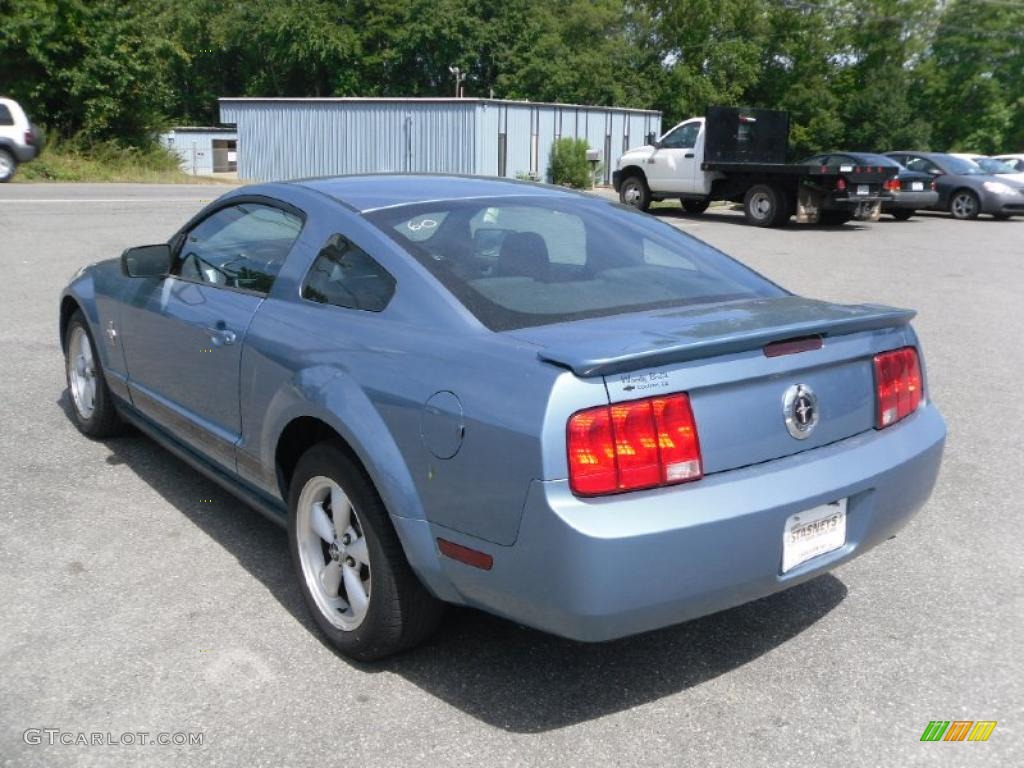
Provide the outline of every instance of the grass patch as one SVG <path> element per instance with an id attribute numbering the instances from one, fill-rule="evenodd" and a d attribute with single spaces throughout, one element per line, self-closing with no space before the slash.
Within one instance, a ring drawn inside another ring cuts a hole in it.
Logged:
<path id="1" fill-rule="evenodd" d="M 111 142 L 88 145 L 72 140 L 51 139 L 44 147 L 43 152 L 34 160 L 19 166 L 14 182 L 133 182 L 166 183 L 210 183 L 211 177 L 197 177 L 184 173 L 179 169 L 179 157 L 158 144 L 143 148 Z"/>

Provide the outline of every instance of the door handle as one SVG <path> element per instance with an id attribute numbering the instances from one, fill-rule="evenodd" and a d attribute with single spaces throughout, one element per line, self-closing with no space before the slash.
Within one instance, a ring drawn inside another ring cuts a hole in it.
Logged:
<path id="1" fill-rule="evenodd" d="M 694 158 L 695 154 L 693 152 L 689 152 L 684 154 L 684 158 Z"/>
<path id="2" fill-rule="evenodd" d="M 234 344 L 237 339 L 236 333 L 226 328 L 226 324 L 222 321 L 218 321 L 213 328 L 209 329 L 211 333 L 210 339 L 213 346 L 225 346 Z"/>
<path id="3" fill-rule="evenodd" d="M 235 342 L 239 337 L 235 335 L 233 331 L 217 331 L 210 338 L 214 346 L 226 346 Z"/>

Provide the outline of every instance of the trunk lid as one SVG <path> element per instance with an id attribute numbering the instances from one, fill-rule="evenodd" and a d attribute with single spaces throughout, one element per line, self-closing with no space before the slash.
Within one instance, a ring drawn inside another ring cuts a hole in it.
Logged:
<path id="1" fill-rule="evenodd" d="M 609 317 L 515 331 L 511 334 L 540 346 L 540 359 L 570 369 L 580 377 L 602 377 L 611 403 L 674 392 L 688 392 L 699 432 L 705 474 L 751 465 L 835 442 L 874 427 L 875 392 L 872 356 L 879 351 L 908 344 L 913 335 L 905 327 L 915 312 L 876 305 L 840 305 L 789 296 Z M 801 384 L 816 396 L 817 424 L 804 436 L 795 438 L 787 427 L 784 401 L 787 391 Z M 766 344 L 808 337 L 821 339 L 821 348 L 769 357 L 764 351 Z"/>

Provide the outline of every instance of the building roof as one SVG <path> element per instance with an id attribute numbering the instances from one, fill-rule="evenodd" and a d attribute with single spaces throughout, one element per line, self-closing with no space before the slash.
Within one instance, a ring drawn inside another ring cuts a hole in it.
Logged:
<path id="1" fill-rule="evenodd" d="M 512 105 L 546 107 L 554 107 L 566 109 L 585 109 L 611 111 L 653 115 L 661 115 L 661 111 L 611 106 L 593 105 L 584 105 L 554 102 L 538 102 L 522 100 L 510 100 L 468 97 L 459 98 L 455 97 L 219 97 L 218 102 L 225 103 L 287 102 L 302 103 L 433 103 L 503 105 Z"/>
<path id="2" fill-rule="evenodd" d="M 392 207 L 436 201 L 497 197 L 580 197 L 579 193 L 558 187 L 533 183 L 487 177 L 429 174 L 378 174 L 374 175 L 354 175 L 295 180 L 287 183 L 298 184 L 325 194 L 362 212 Z"/>

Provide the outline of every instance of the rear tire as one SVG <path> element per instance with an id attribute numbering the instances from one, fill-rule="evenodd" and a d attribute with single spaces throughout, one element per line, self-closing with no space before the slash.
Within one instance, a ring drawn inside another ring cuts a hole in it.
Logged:
<path id="1" fill-rule="evenodd" d="M 0 183 L 5 183 L 10 181 L 14 176 L 17 166 L 17 162 L 11 152 L 5 149 L 0 149 Z"/>
<path id="2" fill-rule="evenodd" d="M 749 188 L 744 198 L 744 214 L 748 223 L 761 227 L 775 227 L 783 225 L 791 215 L 784 195 L 778 187 L 768 184 L 758 184 Z"/>
<path id="3" fill-rule="evenodd" d="M 911 218 L 916 212 L 914 209 L 898 208 L 891 211 L 890 212 L 894 219 L 901 221 L 905 221 Z"/>
<path id="4" fill-rule="evenodd" d="M 706 211 L 710 204 L 710 200 L 685 199 L 681 199 L 681 204 L 684 211 L 689 214 L 698 215 Z"/>
<path id="5" fill-rule="evenodd" d="M 325 441 L 310 448 L 299 460 L 290 483 L 288 535 L 295 573 L 306 604 L 317 624 L 334 647 L 347 656 L 363 661 L 377 660 L 417 645 L 436 629 L 444 606 L 423 587 L 408 563 L 380 496 L 364 471 L 340 445 Z"/>
<path id="6" fill-rule="evenodd" d="M 620 203 L 645 212 L 649 209 L 651 202 L 651 192 L 643 176 L 635 172 L 623 180 L 620 187 Z"/>
<path id="7" fill-rule="evenodd" d="M 123 431 L 124 425 L 116 410 L 113 399 L 106 382 L 98 352 L 82 310 L 76 310 L 69 320 L 64 339 L 65 370 L 73 420 L 78 430 L 90 438 L 99 439 L 115 436 Z"/>
<path id="8" fill-rule="evenodd" d="M 970 220 L 977 219 L 980 212 L 980 202 L 978 196 L 973 191 L 966 189 L 955 190 L 950 199 L 949 211 L 954 218 L 961 220 Z"/>

